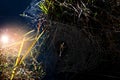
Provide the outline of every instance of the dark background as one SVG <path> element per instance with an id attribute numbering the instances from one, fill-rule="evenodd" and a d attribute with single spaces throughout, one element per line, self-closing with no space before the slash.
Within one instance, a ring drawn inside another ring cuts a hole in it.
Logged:
<path id="1" fill-rule="evenodd" d="M 18 21 L 16 20 L 23 22 L 24 20 L 25 19 L 21 19 L 23 18 L 18 15 L 23 13 L 23 12 L 29 5 L 32 0 L 0 0 L 0 24 L 4 24 L 4 22 L 11 22 L 9 21 L 13 22 Z"/>
<path id="2" fill-rule="evenodd" d="M 0 0 L 0 17 L 7 16 L 17 16 L 23 12 L 25 10 L 32 0 Z"/>

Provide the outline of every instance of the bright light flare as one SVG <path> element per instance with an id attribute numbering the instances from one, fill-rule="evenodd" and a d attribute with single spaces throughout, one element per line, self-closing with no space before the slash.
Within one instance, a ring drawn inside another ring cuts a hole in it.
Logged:
<path id="1" fill-rule="evenodd" d="M 1 38 L 1 42 L 5 44 L 9 42 L 9 38 L 8 35 L 2 35 Z"/>

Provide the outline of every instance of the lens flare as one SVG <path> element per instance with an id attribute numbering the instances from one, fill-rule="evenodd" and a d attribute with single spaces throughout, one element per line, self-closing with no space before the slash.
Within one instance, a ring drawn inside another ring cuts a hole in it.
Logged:
<path id="1" fill-rule="evenodd" d="M 1 38 L 1 42 L 5 44 L 9 42 L 9 38 L 8 35 L 2 35 Z"/>

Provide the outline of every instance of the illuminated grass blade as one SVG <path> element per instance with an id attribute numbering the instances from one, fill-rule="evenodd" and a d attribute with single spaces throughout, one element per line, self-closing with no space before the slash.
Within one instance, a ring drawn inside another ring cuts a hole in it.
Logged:
<path id="1" fill-rule="evenodd" d="M 33 47 L 42 35 L 43 35 L 46 30 L 46 28 L 42 33 L 38 35 L 38 38 L 36 35 L 35 39 L 31 45 L 28 49 L 26 53 L 25 53 L 20 61 L 20 65 L 26 57 L 30 52 Z"/>
<path id="2" fill-rule="evenodd" d="M 23 36 L 26 36 L 35 31 L 36 30 L 32 30 L 28 32 Z"/>
<path id="3" fill-rule="evenodd" d="M 46 28 L 42 31 L 43 32 L 39 34 L 39 32 L 38 31 L 34 39 L 33 40 L 33 41 L 31 45 L 21 59 L 21 57 L 20 57 L 24 44 L 25 40 L 26 41 L 25 37 L 23 38 L 22 43 L 21 41 L 19 42 L 13 44 L 16 45 L 20 43 L 21 43 L 17 58 L 14 66 L 14 70 L 13 68 L 12 73 L 10 80 L 13 80 L 14 77 L 16 72 L 17 66 L 18 68 L 20 64 L 21 66 L 21 64 L 28 54 L 29 54 L 33 47 L 42 35 L 43 35 L 47 28 Z M 28 35 L 29 34 L 33 32 L 34 30 L 27 32 L 24 36 Z M 29 40 L 30 40 L 30 38 L 26 39 Z"/>
<path id="4" fill-rule="evenodd" d="M 20 60 L 20 54 L 21 54 L 24 43 L 25 38 L 23 38 L 23 42 L 22 40 L 21 44 L 18 54 L 14 67 L 13 72 L 12 70 L 12 74 L 10 80 L 13 80 L 15 73 L 16 70 Z"/>

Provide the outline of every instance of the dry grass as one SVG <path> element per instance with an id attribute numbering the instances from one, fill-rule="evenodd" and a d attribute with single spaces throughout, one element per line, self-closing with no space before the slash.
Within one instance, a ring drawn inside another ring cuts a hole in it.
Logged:
<path id="1" fill-rule="evenodd" d="M 39 54 L 41 53 L 34 47 L 39 39 L 41 38 L 44 33 L 45 33 L 46 29 L 45 29 L 40 33 L 39 34 L 39 30 L 35 33 L 33 34 L 36 34 L 29 37 L 27 37 L 25 36 L 32 34 L 30 33 L 34 32 L 33 30 L 28 32 L 24 35 L 23 36 L 22 40 L 18 41 L 19 42 L 12 43 L 5 48 L 1 48 L 0 51 L 0 79 L 5 80 L 5 79 L 8 80 L 30 80 L 41 79 L 45 74 L 44 70 L 43 69 L 42 63 L 37 62 L 36 58 L 34 58 Z M 19 48 L 17 52 L 13 50 L 14 46 L 19 46 Z M 29 47 L 26 48 L 26 50 L 24 49 L 25 43 L 26 43 L 29 42 Z M 40 45 L 42 44 L 43 43 L 39 44 Z M 13 55 L 16 54 L 18 55 Z M 37 55 L 33 55 L 36 54 L 37 54 Z M 40 47 L 42 46 L 40 46 L 38 46 Z M 9 54 L 11 55 L 8 55 Z"/>

